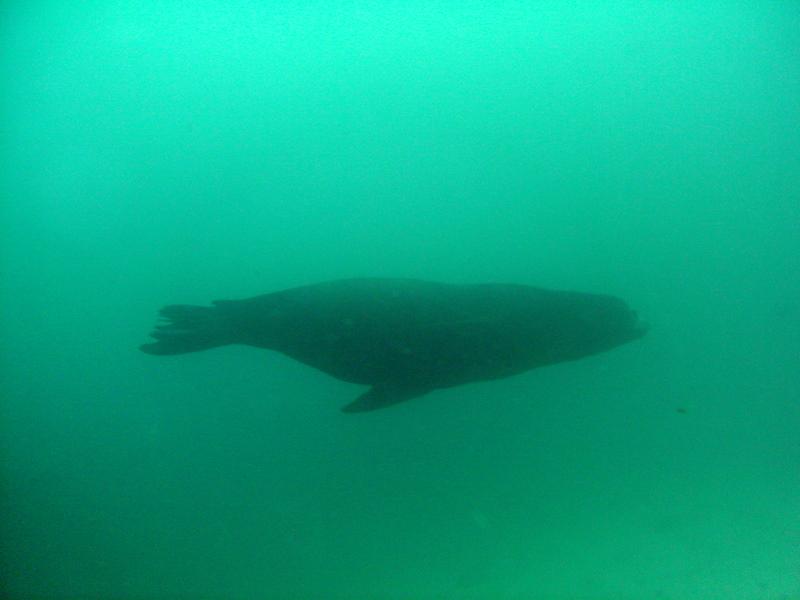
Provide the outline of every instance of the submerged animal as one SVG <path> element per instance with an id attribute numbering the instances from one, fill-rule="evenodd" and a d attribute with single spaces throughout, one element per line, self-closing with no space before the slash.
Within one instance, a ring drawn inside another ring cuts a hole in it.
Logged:
<path id="1" fill-rule="evenodd" d="M 218 300 L 211 307 L 172 305 L 161 308 L 160 315 L 165 321 L 150 334 L 157 341 L 140 346 L 142 351 L 155 355 L 176 355 L 231 344 L 242 344 L 278 351 L 344 381 L 371 386 L 369 390 L 342 409 L 346 412 L 359 412 L 377 409 L 417 397 L 436 389 L 511 376 L 540 366 L 572 360 L 605 351 L 643 336 L 647 328 L 623 301 L 613 296 L 549 290 L 514 284 L 455 285 L 407 279 L 364 278 L 333 281 L 285 290 L 241 300 Z"/>

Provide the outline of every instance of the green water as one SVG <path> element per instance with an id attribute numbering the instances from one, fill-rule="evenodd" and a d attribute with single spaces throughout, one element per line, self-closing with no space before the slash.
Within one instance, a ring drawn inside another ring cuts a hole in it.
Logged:
<path id="1" fill-rule="evenodd" d="M 0 595 L 5 598 L 146 599 L 800 599 L 800 5 L 795 2 L 250 2 L 6 1 L 0 5 L 1 431 Z M 453 282 L 512 282 L 619 295 L 652 324 L 647 338 L 601 355 L 503 380 L 444 390 L 373 414 L 345 415 L 338 410 L 363 390 L 273 353 L 238 346 L 165 359 L 138 352 L 161 305 L 243 297 L 307 283 L 354 276 L 412 277 Z"/>

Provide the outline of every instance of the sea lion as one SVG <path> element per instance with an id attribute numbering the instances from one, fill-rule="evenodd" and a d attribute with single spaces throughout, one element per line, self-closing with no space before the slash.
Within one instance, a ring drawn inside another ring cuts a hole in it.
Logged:
<path id="1" fill-rule="evenodd" d="M 150 334 L 158 341 L 140 346 L 142 351 L 156 355 L 182 354 L 229 344 L 243 344 L 277 351 L 343 380 L 372 387 L 342 410 L 359 413 L 380 408 L 423 395 L 435 389 L 511 376 L 540 366 L 577 359 L 607 350 L 643 336 L 646 328 L 626 303 L 614 296 L 550 290 L 515 284 L 457 285 L 407 279 L 364 278 L 334 281 L 304 286 L 241 300 L 218 300 L 211 307 L 168 305 L 159 312 L 165 321 Z"/>

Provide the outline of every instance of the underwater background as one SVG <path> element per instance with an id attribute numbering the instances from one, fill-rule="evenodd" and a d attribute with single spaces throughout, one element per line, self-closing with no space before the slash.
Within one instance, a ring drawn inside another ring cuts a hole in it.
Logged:
<path id="1" fill-rule="evenodd" d="M 800 4 L 793 2 L 229 1 L 5 1 L 0 5 L 0 322 L 1 597 L 6 598 L 204 599 L 799 599 L 800 582 Z M 161 305 L 245 297 L 308 283 L 355 276 L 411 277 L 459 283 L 509 282 L 620 295 L 651 324 L 647 337 L 611 352 L 507 379 L 443 390 L 373 414 L 347 415 L 338 410 L 362 391 L 278 354 L 240 346 L 158 359 L 139 352 Z"/>

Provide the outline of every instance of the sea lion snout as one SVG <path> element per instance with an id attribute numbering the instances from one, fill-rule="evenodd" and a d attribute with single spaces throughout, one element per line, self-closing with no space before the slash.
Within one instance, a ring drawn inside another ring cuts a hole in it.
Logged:
<path id="1" fill-rule="evenodd" d="M 650 326 L 649 322 L 641 318 L 636 311 L 631 311 L 633 319 L 633 330 L 637 337 L 641 337 L 645 335 L 649 330 Z"/>

